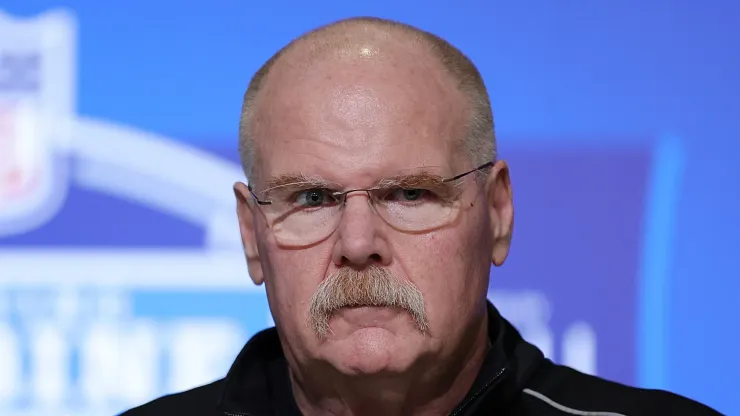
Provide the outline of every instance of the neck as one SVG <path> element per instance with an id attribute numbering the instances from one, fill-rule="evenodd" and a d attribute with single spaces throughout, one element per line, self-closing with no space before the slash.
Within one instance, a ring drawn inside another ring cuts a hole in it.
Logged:
<path id="1" fill-rule="evenodd" d="M 402 416 L 423 414 L 428 415 L 438 415 L 449 414 L 464 398 L 470 389 L 482 365 L 489 347 L 487 324 L 487 318 L 467 336 L 463 337 L 462 348 L 453 355 L 458 358 L 444 360 L 434 359 L 422 359 L 408 371 L 403 373 L 350 376 L 339 373 L 332 368 L 325 368 L 321 371 L 315 368 L 305 372 L 291 372 L 291 381 L 296 402 L 302 413 L 307 416 L 320 415 L 362 416 L 369 415 Z"/>

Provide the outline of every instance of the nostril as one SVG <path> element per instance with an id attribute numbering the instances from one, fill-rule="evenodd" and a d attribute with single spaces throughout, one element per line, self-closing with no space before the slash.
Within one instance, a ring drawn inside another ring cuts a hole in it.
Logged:
<path id="1" fill-rule="evenodd" d="M 370 264 L 381 264 L 383 259 L 381 255 L 376 253 L 370 255 L 363 261 L 354 261 L 350 259 L 350 258 L 346 256 L 342 256 L 341 261 L 343 266 L 366 266 Z"/>

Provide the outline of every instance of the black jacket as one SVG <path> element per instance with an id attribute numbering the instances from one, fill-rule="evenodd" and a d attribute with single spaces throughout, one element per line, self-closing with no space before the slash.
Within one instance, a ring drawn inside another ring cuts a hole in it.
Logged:
<path id="1" fill-rule="evenodd" d="M 493 306 L 489 305 L 489 330 L 492 346 L 468 395 L 451 414 L 456 416 L 509 415 L 563 416 L 568 415 L 597 416 L 679 415 L 706 416 L 721 414 L 703 405 L 666 391 L 638 389 L 584 374 L 567 367 L 557 365 L 545 358 L 536 347 L 524 341 L 514 327 L 499 315 Z M 121 416 L 284 416 L 301 415 L 292 395 L 287 366 L 275 328 L 271 328 L 258 333 L 245 345 L 225 379 L 181 393 L 166 396 L 126 412 Z"/>

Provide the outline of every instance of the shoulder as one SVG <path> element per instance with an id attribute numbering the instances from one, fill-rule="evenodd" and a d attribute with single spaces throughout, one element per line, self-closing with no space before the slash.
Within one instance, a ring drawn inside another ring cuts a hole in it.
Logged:
<path id="1" fill-rule="evenodd" d="M 216 404 L 219 398 L 221 392 L 223 380 L 218 381 L 183 392 L 167 395 L 154 400 L 150 402 L 128 410 L 118 416 L 126 416 L 173 415 L 186 416 L 193 415 L 204 416 L 217 415 Z"/>
<path id="2" fill-rule="evenodd" d="M 540 410 L 545 414 L 590 414 L 607 416 L 631 416 L 665 414 L 680 416 L 713 416 L 721 414 L 702 404 L 682 396 L 667 391 L 636 388 L 579 372 L 571 368 L 554 364 L 548 361 L 534 377 L 524 391 L 524 399 L 530 408 Z"/>

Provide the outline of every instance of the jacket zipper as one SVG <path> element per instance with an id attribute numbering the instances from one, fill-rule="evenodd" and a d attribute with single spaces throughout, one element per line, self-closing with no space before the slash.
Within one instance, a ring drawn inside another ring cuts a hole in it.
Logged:
<path id="1" fill-rule="evenodd" d="M 450 416 L 458 416 L 462 415 L 469 406 L 475 401 L 487 390 L 507 371 L 507 367 L 502 367 L 496 375 L 491 379 L 481 388 L 477 391 L 466 401 L 450 414 Z"/>

